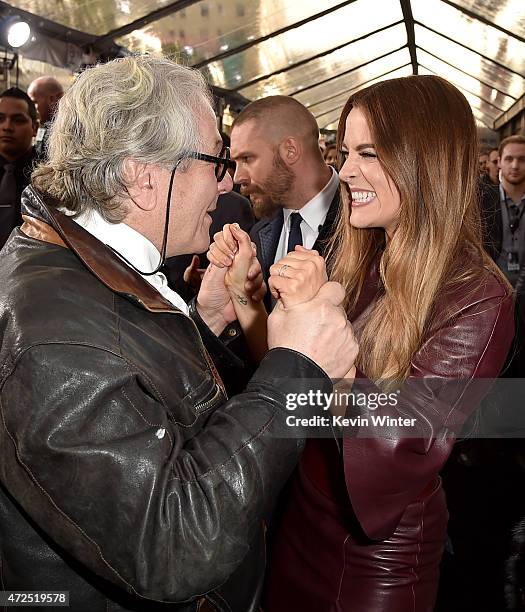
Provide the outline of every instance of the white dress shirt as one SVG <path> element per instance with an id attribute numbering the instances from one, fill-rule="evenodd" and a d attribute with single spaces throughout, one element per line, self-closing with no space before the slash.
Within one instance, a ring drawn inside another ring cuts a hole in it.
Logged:
<path id="1" fill-rule="evenodd" d="M 157 248 L 144 236 L 123 222 L 117 223 L 108 223 L 95 209 L 83 213 L 73 220 L 100 241 L 113 249 L 131 262 L 138 270 L 151 271 L 157 267 L 160 261 L 160 254 Z M 174 306 L 188 315 L 188 306 L 180 296 L 168 286 L 166 276 L 160 272 L 153 275 L 142 277 L 151 285 L 166 299 Z"/>
<path id="2" fill-rule="evenodd" d="M 283 208 L 284 220 L 274 262 L 274 263 L 286 256 L 290 229 L 290 217 L 292 213 L 297 212 L 301 214 L 302 220 L 300 226 L 303 246 L 308 249 L 312 249 L 319 235 L 319 229 L 324 223 L 332 201 L 339 185 L 339 176 L 332 167 L 332 177 L 323 189 L 299 210 Z"/>

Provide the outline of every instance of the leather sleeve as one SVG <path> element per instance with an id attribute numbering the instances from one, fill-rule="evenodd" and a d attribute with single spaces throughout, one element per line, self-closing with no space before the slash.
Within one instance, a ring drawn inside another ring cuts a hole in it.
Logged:
<path id="1" fill-rule="evenodd" d="M 1 480 L 19 505 L 55 543 L 97 574 L 133 593 L 152 599 L 179 603 L 222 585 L 242 561 L 265 513 L 269 510 L 298 459 L 304 440 L 287 436 L 284 427 L 286 415 L 285 392 L 332 391 L 331 381 L 313 362 L 296 352 L 279 348 L 269 352 L 243 392 L 216 409 L 194 437 L 183 436 L 183 426 L 147 388 L 139 370 L 115 353 L 90 345 L 59 343 L 33 345 L 19 356 L 1 390 L 0 457 Z"/>
<path id="2" fill-rule="evenodd" d="M 377 416 L 415 418 L 415 429 L 402 426 L 375 427 L 345 436 L 343 443 L 345 479 L 352 505 L 363 530 L 370 539 L 379 540 L 388 538 L 394 531 L 405 509 L 436 477 L 450 454 L 455 438 L 465 420 L 475 409 L 490 387 L 490 380 L 497 377 L 505 361 L 514 333 L 513 302 L 503 286 L 498 283 L 496 290 L 491 289 L 465 302 L 456 313 L 431 333 L 425 343 L 412 360 L 410 376 L 402 386 L 396 402 L 372 411 Z M 354 393 L 380 392 L 378 388 L 359 371 L 354 384 Z"/>
<path id="3" fill-rule="evenodd" d="M 256 368 L 240 326 L 236 320 L 228 325 L 222 334 L 218 337 L 211 331 L 200 315 L 196 307 L 196 297 L 188 303 L 190 316 L 196 325 L 204 344 L 214 363 L 224 383 L 229 395 L 237 394 L 243 390 Z"/>

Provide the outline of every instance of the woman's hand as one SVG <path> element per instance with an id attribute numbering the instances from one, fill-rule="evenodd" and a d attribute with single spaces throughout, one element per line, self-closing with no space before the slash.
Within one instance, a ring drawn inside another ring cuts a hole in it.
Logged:
<path id="1" fill-rule="evenodd" d="M 237 244 L 237 250 L 225 276 L 225 283 L 228 288 L 237 291 L 245 292 L 244 288 L 248 278 L 248 273 L 251 265 L 257 262 L 255 255 L 255 250 L 248 234 L 241 229 L 231 225 L 230 230 Z"/>
<path id="2" fill-rule="evenodd" d="M 275 299 L 280 299 L 285 308 L 308 301 L 317 295 L 318 291 L 328 280 L 325 261 L 316 250 L 309 250 L 297 245 L 295 251 L 289 253 L 282 259 L 270 267 L 270 275 L 269 284 L 271 292 Z"/>
<path id="3" fill-rule="evenodd" d="M 251 241 L 249 235 L 236 224 L 226 224 L 221 232 L 216 233 L 207 255 L 209 261 L 218 268 L 228 268 L 224 279 L 225 285 L 230 290 L 234 289 L 239 293 L 244 293 L 255 302 L 262 301 L 266 292 L 266 286 L 263 280 L 262 269 L 256 257 L 255 245 Z"/>
<path id="4" fill-rule="evenodd" d="M 249 235 L 236 224 L 224 226 L 223 231 L 214 235 L 214 242 L 211 246 L 208 255 L 212 267 L 224 273 L 224 285 L 229 295 L 240 325 L 246 338 L 251 354 L 256 362 L 260 362 L 267 351 L 267 330 L 266 326 L 267 314 L 262 299 L 266 290 L 263 280 L 261 267 L 256 257 L 255 245 L 252 244 Z"/>

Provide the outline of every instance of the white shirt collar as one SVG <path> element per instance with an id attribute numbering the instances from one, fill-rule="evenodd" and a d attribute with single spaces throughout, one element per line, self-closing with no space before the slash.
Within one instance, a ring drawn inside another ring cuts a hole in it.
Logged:
<path id="1" fill-rule="evenodd" d="M 299 212 L 302 218 L 312 231 L 318 233 L 320 226 L 324 224 L 330 206 L 339 185 L 339 177 L 334 168 L 331 168 L 332 172 L 331 178 L 322 190 L 317 194 L 299 210 L 291 209 L 284 209 L 284 225 L 287 227 L 290 215 L 294 212 Z"/>
<path id="2" fill-rule="evenodd" d="M 144 236 L 123 222 L 117 223 L 108 223 L 96 210 L 89 210 L 81 214 L 74 219 L 80 226 L 128 260 L 139 270 L 149 271 L 155 269 L 158 265 L 161 257 L 157 248 Z M 177 308 L 188 315 L 188 306 L 180 296 L 168 286 L 167 280 L 164 274 L 159 272 L 150 276 L 142 277 Z"/>

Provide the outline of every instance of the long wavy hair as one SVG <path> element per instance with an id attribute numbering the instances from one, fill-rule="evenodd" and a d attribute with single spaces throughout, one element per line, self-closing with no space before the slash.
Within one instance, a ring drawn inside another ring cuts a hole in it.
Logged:
<path id="1" fill-rule="evenodd" d="M 362 229 L 354 228 L 349 221 L 351 213 L 351 197 L 347 186 L 342 183 L 342 212 L 329 249 L 329 262 L 332 279 L 340 282 L 346 290 L 346 309 L 351 314 L 359 298 L 365 278 L 375 259 L 380 257 L 379 272 L 385 291 L 366 315 L 360 338 L 360 349 L 357 365 L 370 378 L 386 386 L 402 381 L 408 376 L 412 356 L 421 348 L 426 330 L 432 322 L 436 300 L 445 289 L 480 277 L 480 268 L 487 266 L 504 279 L 497 267 L 484 252 L 477 190 L 477 137 L 475 121 L 467 100 L 456 88 L 442 78 L 431 76 L 412 76 L 377 83 L 352 95 L 346 103 L 338 125 L 337 144 L 339 152 L 344 138 L 346 119 L 352 108 L 358 107 L 366 116 L 379 161 L 398 189 L 400 196 L 399 222 L 390 240 L 386 241 L 384 230 L 378 228 Z"/>

